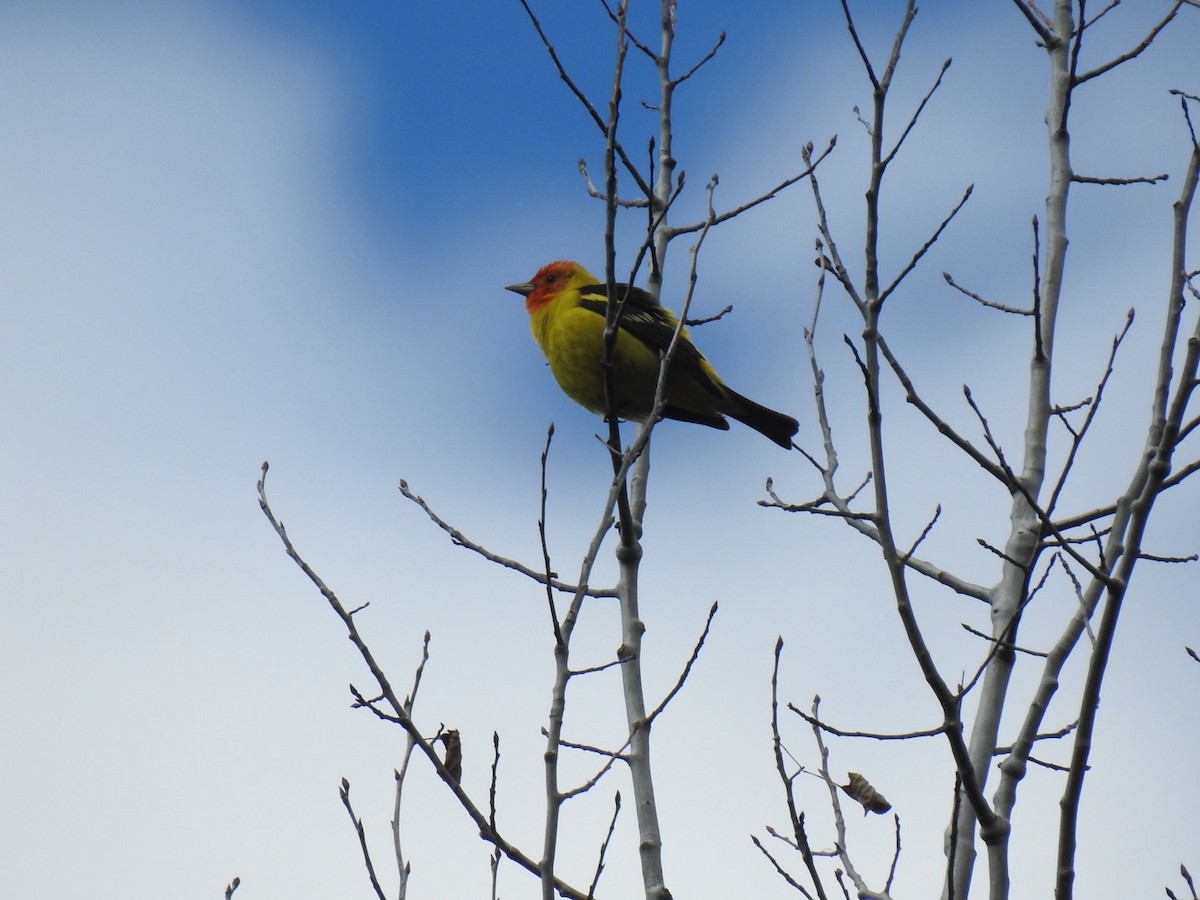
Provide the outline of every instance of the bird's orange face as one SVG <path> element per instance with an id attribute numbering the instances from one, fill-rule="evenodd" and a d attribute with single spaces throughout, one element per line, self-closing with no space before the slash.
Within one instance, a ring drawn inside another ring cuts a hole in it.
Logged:
<path id="1" fill-rule="evenodd" d="M 576 263 L 568 261 L 556 261 L 543 266 L 528 284 L 519 286 L 528 290 L 517 291 L 525 295 L 526 299 L 525 303 L 527 311 L 532 313 L 550 303 L 569 283 L 580 268 Z"/>

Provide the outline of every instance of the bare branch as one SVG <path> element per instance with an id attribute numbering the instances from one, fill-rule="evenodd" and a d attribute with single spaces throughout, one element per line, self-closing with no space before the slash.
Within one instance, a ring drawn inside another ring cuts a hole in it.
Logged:
<path id="1" fill-rule="evenodd" d="M 1067 414 L 1092 406 L 1095 397 L 1087 397 L 1082 400 L 1066 406 L 1056 404 L 1051 408 L 1050 412 L 1054 417 L 1058 418 L 1063 427 L 1076 439 L 1079 437 L 1079 433 L 1069 420 Z"/>
<path id="2" fill-rule="evenodd" d="M 402 900 L 406 897 L 407 884 L 411 866 L 404 858 L 400 834 L 400 815 L 404 783 L 408 768 L 416 743 L 411 734 L 406 734 L 406 744 L 400 767 L 395 770 L 395 789 L 393 814 L 391 822 L 394 855 L 396 860 L 399 880 L 398 897 Z M 421 660 L 415 671 L 412 688 L 403 701 L 404 712 L 410 719 L 422 678 L 425 666 L 429 659 L 430 632 L 426 630 L 424 635 Z M 489 821 L 495 828 L 494 808 L 493 804 L 493 814 Z"/>
<path id="3" fill-rule="evenodd" d="M 1047 547 L 1061 547 L 1067 544 L 1077 545 L 1082 544 L 1095 543 L 1100 539 L 1110 534 L 1112 530 L 1111 526 L 1099 529 L 1089 525 L 1089 533 L 1085 536 L 1067 538 L 1060 536 L 1051 536 L 1043 539 L 1043 545 Z"/>
<path id="4" fill-rule="evenodd" d="M 1164 173 L 1153 176 L 1115 177 L 1100 177 L 1088 176 L 1072 173 L 1071 180 L 1076 183 L 1117 186 L 1123 186 L 1137 184 L 1153 184 L 1170 179 L 1169 175 Z"/>
<path id="5" fill-rule="evenodd" d="M 812 728 L 820 757 L 820 776 L 825 783 L 830 797 L 830 804 L 833 815 L 836 838 L 836 849 L 838 857 L 855 888 L 857 896 L 864 897 L 867 893 L 867 886 L 849 855 L 847 830 L 836 783 L 832 777 L 829 768 L 829 752 L 824 743 L 822 729 L 815 723 Z M 816 695 L 812 702 L 812 720 L 818 720 L 820 697 Z"/>
<path id="6" fill-rule="evenodd" d="M 726 33 L 722 31 L 713 47 L 696 63 L 687 71 L 682 75 L 672 80 L 671 84 L 676 87 L 683 82 L 690 78 L 703 66 L 712 59 L 713 59 L 724 43 L 726 39 Z"/>
<path id="7" fill-rule="evenodd" d="M 842 260 L 835 240 L 832 234 L 816 174 L 814 171 L 809 180 L 818 214 L 818 227 L 821 237 L 829 251 L 830 258 L 826 259 L 825 255 L 819 255 L 816 262 L 823 274 L 827 271 L 833 274 L 857 308 L 862 312 L 865 308 L 865 301 L 859 293 Z M 802 150 L 802 159 L 811 169 L 812 145 L 808 144 Z"/>
<path id="8" fill-rule="evenodd" d="M 1035 6 L 1023 0 L 1014 0 L 1015 4 L 1025 17 L 1038 36 L 1041 43 L 1048 46 L 1056 39 L 1050 28 L 1050 24 Z"/>
<path id="9" fill-rule="evenodd" d="M 895 741 L 931 737 L 943 734 L 945 729 L 944 725 L 928 729 L 897 733 L 887 733 L 843 730 L 830 725 L 814 716 L 804 712 L 789 702 L 786 708 L 802 718 L 811 726 L 831 735 L 848 738 L 861 738 L 882 741 Z"/>
<path id="10" fill-rule="evenodd" d="M 901 148 L 904 142 L 915 126 L 920 115 L 935 91 L 939 87 L 946 72 L 952 64 L 952 60 L 948 58 L 943 63 L 933 84 L 921 100 L 909 120 L 906 126 L 890 152 L 881 159 L 880 165 L 885 168 L 889 165 Z"/>
<path id="11" fill-rule="evenodd" d="M 496 797 L 498 781 L 498 769 L 500 758 L 500 740 L 498 732 L 493 731 L 493 760 L 489 784 L 489 822 L 492 828 L 496 829 Z"/>
<path id="12" fill-rule="evenodd" d="M 645 719 L 644 727 L 649 727 L 679 692 L 682 688 L 693 666 L 696 662 L 709 633 L 714 618 L 718 610 L 718 603 L 714 602 L 711 606 L 702 632 L 695 645 L 691 655 L 675 684 L 658 705 Z"/>
<path id="13" fill-rule="evenodd" d="M 820 900 L 828 900 L 814 858 L 808 839 L 804 822 L 804 814 L 797 809 L 794 792 L 794 776 L 788 776 L 783 758 L 783 748 L 779 727 L 778 679 L 781 656 L 784 644 L 782 638 L 777 638 L 771 681 L 771 717 L 772 739 L 777 771 L 783 786 L 796 847 L 801 854 Z M 810 894 L 788 877 L 788 882 L 811 898 Z M 757 846 L 774 862 L 769 853 L 754 839 Z M 786 876 L 782 869 L 777 867 L 781 874 Z"/>
<path id="14" fill-rule="evenodd" d="M 826 468 L 817 467 L 825 477 L 827 491 L 838 468 L 838 458 L 832 435 L 832 429 L 827 411 L 824 394 L 824 373 L 818 365 L 815 348 L 815 340 L 824 291 L 825 275 L 829 270 L 828 261 L 822 252 L 822 244 L 819 238 L 815 243 L 820 265 L 812 316 L 809 327 L 805 329 L 803 335 L 810 366 L 813 376 L 814 396 L 819 425 L 823 440 L 826 459 Z M 814 177 L 813 190 L 818 196 L 818 205 L 820 205 L 818 189 Z"/>
<path id="15" fill-rule="evenodd" d="M 587 193 L 592 198 L 604 201 L 608 199 L 605 193 L 596 188 L 590 177 L 586 161 L 582 157 L 578 162 L 577 166 L 581 176 L 584 180 Z M 619 207 L 629 209 L 652 208 L 651 200 L 643 197 L 628 199 L 616 197 L 613 202 Z"/>
<path id="16" fill-rule="evenodd" d="M 1092 644 L 1095 644 L 1096 639 L 1091 622 L 1092 608 L 1088 601 L 1082 585 L 1067 561 L 1060 556 L 1058 560 L 1068 578 L 1071 581 L 1078 605 L 1078 621 L 1082 623 L 1082 627 L 1086 632 Z"/>
<path id="17" fill-rule="evenodd" d="M 1149 561 L 1172 564 L 1177 564 L 1195 562 L 1200 559 L 1200 555 L 1194 553 L 1187 556 L 1164 556 L 1141 552 L 1138 558 Z"/>
<path id="18" fill-rule="evenodd" d="M 1100 20 L 1120 4 L 1123 0 L 1110 0 L 1109 4 L 1090 19 L 1082 22 L 1079 26 L 1080 30 L 1085 31 L 1091 28 Z"/>
<path id="19" fill-rule="evenodd" d="M 977 448 L 962 436 L 933 410 L 919 395 L 912 380 L 891 351 L 883 336 L 879 335 L 879 348 L 885 359 L 899 380 L 906 393 L 906 401 L 913 405 L 936 427 L 939 432 L 962 450 L 982 468 L 1008 488 L 1011 476 L 1001 467 L 988 458 Z"/>
<path id="20" fill-rule="evenodd" d="M 912 557 L 919 546 L 931 532 L 936 523 L 940 517 L 942 510 L 940 502 L 936 507 L 932 517 L 907 552 L 903 555 L 902 559 L 906 564 Z"/>
<path id="21" fill-rule="evenodd" d="M 560 740 L 560 746 L 596 755 L 603 756 L 606 760 L 617 761 L 625 761 L 627 758 L 624 753 L 628 746 L 628 740 L 616 751 L 606 749 L 589 744 L 585 744 L 565 739 Z M 583 793 L 585 790 L 577 789 L 568 793 L 572 794 Z M 593 778 L 587 785 L 590 785 L 599 779 Z M 543 727 L 542 734 L 547 733 Z"/>
<path id="22" fill-rule="evenodd" d="M 343 777 L 339 791 L 339 795 L 356 831 L 364 861 L 372 887 L 379 900 L 386 900 L 386 897 L 380 885 L 375 872 L 369 849 L 366 842 L 365 831 L 361 818 L 355 814 L 350 799 L 350 782 Z"/>
<path id="23" fill-rule="evenodd" d="M 574 669 L 570 670 L 571 677 L 598 673 L 623 664 L 625 660 L 615 659 L 608 662 L 579 669 Z"/>
<path id="24" fill-rule="evenodd" d="M 613 24 L 617 26 L 628 40 L 652 62 L 658 62 L 658 54 L 646 44 L 637 39 L 629 30 L 626 23 L 620 16 L 618 12 L 613 10 L 607 0 L 601 0 L 601 3 Z"/>
<path id="25" fill-rule="evenodd" d="M 1176 380 L 1173 353 L 1178 334 L 1183 291 L 1186 225 L 1200 177 L 1200 146 L 1193 145 L 1181 194 L 1173 206 L 1175 220 L 1166 325 L 1161 346 L 1152 422 L 1148 434 L 1148 447 L 1127 490 L 1117 505 L 1120 524 L 1111 537 L 1113 576 L 1104 583 L 1104 604 L 1082 691 L 1078 732 L 1071 753 L 1071 764 L 1062 795 L 1057 865 L 1058 893 L 1069 900 L 1075 864 L 1079 803 L 1090 755 L 1101 689 L 1129 581 L 1138 560 L 1150 514 L 1170 470 L 1178 432 L 1192 397 L 1200 364 L 1200 335 L 1192 334 Z"/>
<path id="26" fill-rule="evenodd" d="M 1200 469 L 1200 459 L 1187 464 L 1179 469 L 1169 478 L 1164 481 L 1163 490 L 1176 486 L 1188 477 Z"/>
<path id="27" fill-rule="evenodd" d="M 1015 315 L 1029 316 L 1033 314 L 1033 310 L 1014 307 L 988 300 L 980 295 L 967 289 L 956 282 L 948 272 L 943 272 L 943 278 L 950 286 L 984 306 Z"/>
<path id="28" fill-rule="evenodd" d="M 600 115 L 591 102 L 570 76 L 561 61 L 554 46 L 549 40 L 527 0 L 518 0 L 525 10 L 550 57 L 561 79 L 576 97 L 600 130 L 607 134 L 608 124 Z M 646 197 L 653 197 L 653 192 L 650 186 L 642 177 L 621 146 L 614 144 L 614 150 L 621 160 L 623 166 L 637 184 Z"/>
<path id="29" fill-rule="evenodd" d="M 625 751 L 629 749 L 633 735 L 631 734 L 622 746 L 615 751 L 611 751 L 589 745 L 582 744 L 561 739 L 558 745 L 605 757 L 605 762 L 589 779 L 572 789 L 561 792 L 558 796 L 560 802 L 585 794 L 593 789 L 613 767 L 618 762 L 623 762 L 628 765 L 631 761 L 630 756 Z"/>
<path id="30" fill-rule="evenodd" d="M 758 838 L 757 836 L 751 835 L 751 840 L 755 846 L 767 859 L 775 869 L 778 874 L 787 882 L 787 884 L 799 892 L 809 900 L 814 900 L 813 896 L 809 891 L 787 872 L 773 855 L 766 848 Z"/>
<path id="31" fill-rule="evenodd" d="M 449 535 L 453 543 L 476 553 L 490 561 L 523 574 L 541 584 L 546 584 L 548 573 L 532 569 L 514 560 L 495 554 L 466 537 L 459 529 L 451 525 L 434 512 L 423 498 L 411 491 L 406 481 L 402 479 L 398 487 L 404 497 L 418 505 L 435 524 Z M 584 585 L 582 592 L 587 597 L 616 597 L 616 591 L 612 589 L 593 589 Z M 568 584 L 552 578 L 549 585 L 556 590 L 573 594 L 580 593 L 580 586 Z"/>
<path id="32" fill-rule="evenodd" d="M 1108 574 L 1080 554 L 1071 546 L 1072 542 L 1059 533 L 1046 511 L 1042 509 L 1026 486 L 1007 462 L 1000 446 L 993 436 L 986 418 L 975 402 L 969 388 L 964 386 L 963 390 L 968 403 L 977 416 L 984 431 L 985 438 L 995 454 L 1001 468 L 1006 475 L 1006 481 L 1010 488 L 1024 497 L 1030 509 L 1048 530 L 1058 539 L 1058 545 L 1091 575 L 1102 582 L 1108 579 Z M 978 543 L 1018 568 L 1023 569 L 1028 568 L 979 538 Z"/>
<path id="33" fill-rule="evenodd" d="M 880 292 L 878 300 L 880 304 L 897 288 L 902 281 L 916 266 L 920 260 L 936 242 L 952 220 L 963 207 L 973 192 L 973 185 L 969 185 L 960 200 L 943 220 L 938 227 L 887 287 Z"/>
<path id="34" fill-rule="evenodd" d="M 1193 95 L 1177 89 L 1170 89 L 1169 93 L 1180 97 L 1180 103 L 1183 116 L 1190 135 L 1193 147 L 1200 145 L 1200 140 L 1198 140 L 1196 130 L 1191 118 L 1188 101 L 1200 103 L 1200 96 Z M 1192 273 L 1188 275 L 1189 280 L 1196 273 Z M 1194 1 L 1192 5 L 1196 5 Z"/>
<path id="35" fill-rule="evenodd" d="M 817 414 L 824 445 L 827 464 L 823 467 L 801 448 L 801 452 L 822 475 L 825 485 L 825 492 L 821 497 L 803 504 L 787 504 L 773 491 L 769 479 L 766 487 L 772 501 L 759 501 L 760 506 L 841 518 L 865 536 L 878 543 L 879 537 L 878 529 L 871 524 L 876 514 L 855 512 L 849 508 L 855 497 L 870 483 L 871 477 L 869 473 L 854 491 L 846 497 L 841 496 L 836 487 L 834 477 L 839 464 L 824 397 L 824 374 L 816 359 L 815 338 L 823 294 L 825 273 L 833 270 L 829 261 L 824 255 L 818 255 L 818 264 L 820 269 L 813 315 L 810 325 L 805 329 L 804 338 L 813 376 Z M 910 555 L 902 561 L 905 565 L 963 595 L 986 602 L 990 595 L 989 589 L 962 579 L 925 560 Z M 814 183 L 814 193 L 818 195 L 818 205 L 820 209 L 819 190 Z M 854 292 L 853 284 L 847 284 L 847 291 Z M 831 504 L 833 509 L 823 508 L 826 503 Z M 817 251 L 821 251 L 821 244 L 818 240 Z"/>
<path id="36" fill-rule="evenodd" d="M 588 896 L 593 897 L 598 886 L 604 867 L 604 862 L 608 848 L 614 833 L 621 807 L 621 796 L 618 790 L 614 797 L 614 805 L 613 814 L 609 824 L 608 830 L 599 850 L 595 874 L 589 887 Z"/>
<path id="37" fill-rule="evenodd" d="M 970 634 L 997 645 L 1003 643 L 991 635 L 974 628 L 966 623 L 960 623 L 961 627 Z M 1045 658 L 1048 654 L 1043 651 L 1038 651 L 1005 642 L 1003 646 L 1016 652 L 1025 654 L 1032 657 L 1041 658 Z"/>
<path id="38" fill-rule="evenodd" d="M 547 602 L 552 624 L 556 645 L 561 646 L 564 642 L 555 604 L 552 584 L 554 577 L 550 556 L 546 531 L 546 509 L 548 494 L 546 479 L 548 456 L 554 433 L 554 426 L 552 422 L 548 426 L 545 445 L 540 458 L 540 471 L 541 475 L 539 516 L 537 522 L 539 537 L 543 558 Z"/>
<path id="39" fill-rule="evenodd" d="M 1194 431 L 1200 426 L 1200 417 L 1195 417 L 1181 427 L 1176 443 L 1177 447 L 1183 441 Z"/>
<path id="40" fill-rule="evenodd" d="M 899 813 L 894 814 L 895 834 L 895 849 L 884 888 L 884 894 L 890 894 L 892 887 L 902 848 L 901 839 L 901 827 Z"/>
<path id="41" fill-rule="evenodd" d="M 1139 43 L 1128 51 L 1089 71 L 1082 74 L 1075 74 L 1073 78 L 1073 86 L 1078 86 L 1115 68 L 1120 65 L 1137 57 L 1148 48 L 1158 35 L 1171 21 L 1176 15 L 1183 4 L 1183 0 L 1176 0 L 1163 19 L 1159 21 Z"/>
<path id="42" fill-rule="evenodd" d="M 1038 742 L 1052 740 L 1060 740 L 1068 736 L 1074 732 L 1078 724 L 1077 722 L 1072 722 L 1055 731 L 1051 732 L 1037 733 L 1032 738 L 1032 742 Z M 1013 748 L 1010 746 L 1006 747 L 997 747 L 995 754 L 1001 755 L 1012 752 Z"/>
<path id="43" fill-rule="evenodd" d="M 880 83 L 874 71 L 867 53 L 858 35 L 847 0 L 841 0 L 841 4 L 848 29 L 873 88 L 879 91 Z"/>
<path id="44" fill-rule="evenodd" d="M 785 189 L 813 175 L 816 168 L 834 149 L 837 139 L 835 134 L 830 140 L 827 146 L 814 161 L 811 156 L 804 158 L 806 169 L 787 178 L 764 193 L 732 209 L 723 212 L 701 222 L 670 228 L 671 236 L 693 233 L 707 227 L 721 224 L 775 197 Z"/>
<path id="45" fill-rule="evenodd" d="M 1019 605 L 1015 614 L 1009 618 L 1001 633 L 996 638 L 986 636 L 992 643 L 972 678 L 960 688 L 958 695 L 960 699 L 972 691 L 975 685 L 984 675 L 993 661 L 1000 653 L 1018 649 L 1010 640 L 1015 632 L 1020 615 L 1042 589 L 1048 579 L 1053 563 L 1053 559 L 1035 586 L 1026 592 Z"/>
<path id="46" fill-rule="evenodd" d="M 882 97 L 889 88 L 900 59 L 901 49 L 910 27 L 917 13 L 917 9 L 914 0 L 906 0 L 903 19 L 897 29 L 883 76 L 879 79 L 877 97 Z"/>
<path id="47" fill-rule="evenodd" d="M 697 319 L 689 318 L 683 320 L 686 327 L 692 328 L 718 321 L 733 311 L 733 305 L 727 305 L 715 315 Z"/>
<path id="48" fill-rule="evenodd" d="M 412 720 L 371 650 L 362 638 L 353 619 L 336 595 L 298 553 L 281 521 L 274 515 L 266 496 L 265 483 L 270 464 L 264 461 L 257 486 L 260 508 L 280 539 L 287 554 L 319 591 L 342 622 L 347 634 L 380 688 L 380 696 L 386 700 L 399 725 L 412 737 L 415 745 L 430 762 L 440 779 L 455 796 L 461 806 L 479 829 L 481 836 L 514 862 L 540 878 L 541 870 L 538 864 L 490 827 L 487 819 L 447 769 L 432 743 L 422 735 Z M 577 900 L 586 900 L 586 895 L 556 877 L 553 885 L 562 895 Z"/>

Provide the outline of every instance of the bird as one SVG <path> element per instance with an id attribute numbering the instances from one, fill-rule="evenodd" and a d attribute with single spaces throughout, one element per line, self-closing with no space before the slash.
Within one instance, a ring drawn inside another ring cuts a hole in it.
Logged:
<path id="1" fill-rule="evenodd" d="M 607 414 L 603 364 L 608 287 L 577 262 L 562 260 L 543 265 L 529 282 L 510 285 L 505 288 L 524 297 L 533 335 L 562 391 L 594 414 Z M 661 413 L 666 418 L 729 430 L 728 416 L 743 423 L 788 450 L 798 429 L 798 420 L 752 401 L 726 386 L 683 328 L 668 370 Z M 679 320 L 647 291 L 623 284 L 614 284 L 618 304 L 624 299 L 613 357 L 612 385 L 615 395 L 614 411 L 619 418 L 643 422 L 652 412 L 662 355 L 668 350 Z"/>

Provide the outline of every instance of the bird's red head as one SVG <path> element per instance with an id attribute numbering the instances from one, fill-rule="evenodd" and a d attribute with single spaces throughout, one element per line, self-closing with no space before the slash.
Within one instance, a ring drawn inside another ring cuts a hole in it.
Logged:
<path id="1" fill-rule="evenodd" d="M 525 305 L 528 312 L 534 312 L 550 303 L 563 291 L 570 287 L 593 282 L 592 277 L 577 263 L 570 261 L 556 261 L 543 266 L 528 283 L 508 286 L 507 289 L 526 296 Z"/>

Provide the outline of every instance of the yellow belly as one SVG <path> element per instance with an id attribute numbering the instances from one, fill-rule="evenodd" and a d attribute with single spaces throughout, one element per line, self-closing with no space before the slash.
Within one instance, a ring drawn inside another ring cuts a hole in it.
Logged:
<path id="1" fill-rule="evenodd" d="M 557 310 L 553 315 L 542 314 L 530 318 L 533 334 L 546 356 L 553 374 L 563 391 L 582 406 L 601 415 L 606 409 L 604 378 L 602 367 L 604 319 L 592 311 L 577 307 Z M 618 361 L 613 371 L 613 385 L 616 395 L 618 414 L 625 418 L 640 419 L 649 413 L 658 376 L 659 357 L 625 331 L 619 331 L 615 357 Z"/>
<path id="2" fill-rule="evenodd" d="M 532 333 L 545 354 L 553 374 L 563 391 L 580 405 L 602 416 L 606 410 L 604 376 L 602 371 L 604 318 L 593 311 L 577 306 L 536 312 L 531 317 Z M 619 330 L 612 381 L 618 416 L 641 421 L 651 412 L 660 369 L 659 354 L 625 331 Z M 672 366 L 667 383 L 668 417 L 700 421 L 720 428 L 723 424 L 720 418 L 723 396 L 714 396 L 712 385 L 716 374 L 703 386 L 681 366 Z"/>

